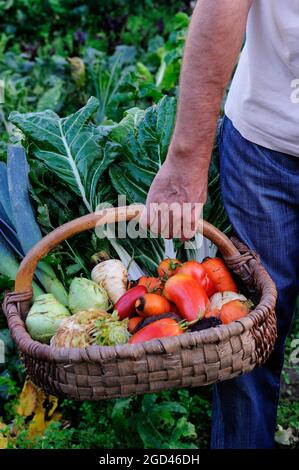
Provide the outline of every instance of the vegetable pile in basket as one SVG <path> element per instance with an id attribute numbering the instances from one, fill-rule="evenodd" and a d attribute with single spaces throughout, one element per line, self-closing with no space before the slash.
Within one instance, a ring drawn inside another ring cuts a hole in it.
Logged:
<path id="1" fill-rule="evenodd" d="M 84 347 L 91 345 L 109 346 L 126 343 L 134 344 L 168 336 L 176 336 L 186 332 L 198 331 L 241 319 L 249 313 L 253 305 L 244 295 L 240 294 L 230 272 L 221 258 L 207 258 L 201 263 L 197 261 L 188 261 L 183 263 L 177 259 L 168 259 L 162 260 L 157 269 L 157 277 L 142 276 L 138 281 L 129 282 L 127 270 L 120 260 L 110 259 L 101 262 L 95 266 L 91 273 L 91 280 L 82 277 L 73 279 L 69 291 L 68 308 L 58 302 L 52 294 L 47 294 L 37 297 L 28 314 L 26 321 L 27 330 L 33 339 L 57 347 Z"/>

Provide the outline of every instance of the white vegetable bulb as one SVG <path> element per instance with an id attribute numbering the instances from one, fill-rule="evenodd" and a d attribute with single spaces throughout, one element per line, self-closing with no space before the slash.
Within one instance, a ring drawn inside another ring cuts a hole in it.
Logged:
<path id="1" fill-rule="evenodd" d="M 210 309 L 213 310 L 221 310 L 222 307 L 227 303 L 234 300 L 240 300 L 241 302 L 245 302 L 249 300 L 244 296 L 244 295 L 229 291 L 224 291 L 226 292 L 219 292 L 214 294 L 210 299 Z"/>
<path id="2" fill-rule="evenodd" d="M 106 291 L 111 301 L 115 304 L 119 299 L 126 291 L 127 281 L 128 273 L 127 275 L 127 270 L 123 263 L 119 260 L 114 259 L 110 259 L 102 262 L 95 266 L 92 271 L 91 276 L 92 280 L 103 287 Z"/>

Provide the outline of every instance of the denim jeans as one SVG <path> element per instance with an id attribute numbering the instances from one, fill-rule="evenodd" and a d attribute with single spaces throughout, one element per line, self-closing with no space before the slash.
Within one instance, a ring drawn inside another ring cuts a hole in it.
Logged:
<path id="1" fill-rule="evenodd" d="M 231 121 L 226 116 L 222 123 L 219 138 L 221 185 L 223 202 L 234 230 L 240 239 L 259 254 L 264 265 L 276 284 L 278 291 L 277 313 L 278 325 L 278 337 L 274 351 L 266 363 L 252 372 L 214 386 L 213 401 L 211 448 L 255 449 L 262 448 L 273 448 L 280 383 L 280 377 L 283 364 L 285 340 L 290 329 L 299 287 L 299 158 L 264 148 L 245 139 L 234 127 Z"/>

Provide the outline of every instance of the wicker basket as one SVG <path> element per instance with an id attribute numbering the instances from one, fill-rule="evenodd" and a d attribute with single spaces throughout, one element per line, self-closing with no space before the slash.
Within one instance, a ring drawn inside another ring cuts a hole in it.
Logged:
<path id="1" fill-rule="evenodd" d="M 123 397 L 174 388 L 201 386 L 232 378 L 250 371 L 256 366 L 262 364 L 269 356 L 273 348 L 276 337 L 276 318 L 275 314 L 276 292 L 275 286 L 256 255 L 239 242 L 230 240 L 216 228 L 204 221 L 203 234 L 217 245 L 227 264 L 242 283 L 244 289 L 257 300 L 257 306 L 249 315 L 238 321 L 201 331 L 153 340 L 140 344 L 131 345 L 127 344 L 110 347 L 91 346 L 83 349 L 75 348 L 54 348 L 32 340 L 26 330 L 24 323 L 32 298 L 32 281 L 37 264 L 40 259 L 64 240 L 78 233 L 112 221 L 128 221 L 139 216 L 142 206 L 132 206 L 113 209 L 108 209 L 79 218 L 56 229 L 40 241 L 27 255 L 21 265 L 16 278 L 15 291 L 7 294 L 3 305 L 11 334 L 21 353 L 26 369 L 35 383 L 49 393 L 79 400 L 96 400 Z"/>

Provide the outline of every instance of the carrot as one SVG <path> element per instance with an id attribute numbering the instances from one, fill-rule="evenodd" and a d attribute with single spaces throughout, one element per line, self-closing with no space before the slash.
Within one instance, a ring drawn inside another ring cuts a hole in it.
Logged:
<path id="1" fill-rule="evenodd" d="M 206 258 L 202 264 L 208 275 L 210 279 L 214 282 L 217 292 L 231 291 L 232 292 L 238 292 L 236 285 L 228 269 L 222 259 L 215 257 L 217 258 Z"/>
<path id="2" fill-rule="evenodd" d="M 128 323 L 128 330 L 130 333 L 134 333 L 133 332 L 137 326 L 143 319 L 143 318 L 139 316 L 131 317 Z"/>
<path id="3" fill-rule="evenodd" d="M 146 326 L 140 330 L 131 337 L 129 341 L 130 344 L 142 343 L 149 340 L 169 336 L 176 336 L 185 332 L 176 321 L 171 318 L 163 318 L 152 323 Z"/>
<path id="4" fill-rule="evenodd" d="M 145 317 L 153 316 L 172 311 L 171 310 L 171 306 L 168 300 L 160 295 L 153 293 L 146 293 L 136 301 L 135 306 L 137 312 L 140 316 Z"/>

